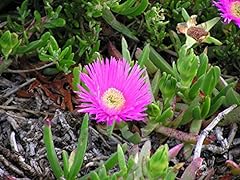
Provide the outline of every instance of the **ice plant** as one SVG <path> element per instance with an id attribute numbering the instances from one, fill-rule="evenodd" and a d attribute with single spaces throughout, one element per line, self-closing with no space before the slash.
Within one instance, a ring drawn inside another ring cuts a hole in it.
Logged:
<path id="1" fill-rule="evenodd" d="M 77 149 L 71 153 L 69 158 L 67 151 L 63 150 L 62 153 L 62 157 L 63 163 L 60 163 L 56 152 L 55 149 L 51 127 L 51 122 L 50 118 L 45 120 L 45 125 L 43 131 L 43 136 L 44 144 L 46 149 L 47 155 L 48 161 L 49 159 L 50 166 L 56 178 L 56 179 L 60 179 L 73 180 L 78 174 L 80 170 L 83 163 L 84 156 L 87 148 L 88 138 L 88 131 L 89 117 L 86 113 L 83 119 L 78 140 Z"/>
<path id="2" fill-rule="evenodd" d="M 97 60 L 93 63 L 86 66 L 87 73 L 80 73 L 80 81 L 84 83 L 84 85 L 79 85 L 79 91 L 76 92 L 79 98 L 80 103 L 81 103 L 78 107 L 78 112 L 88 113 L 94 117 L 97 122 L 107 122 L 108 125 L 112 125 L 114 121 L 118 122 L 123 121 L 129 121 L 133 120 L 140 121 L 144 120 L 146 107 L 151 101 L 151 97 L 150 88 L 144 79 L 146 79 L 143 68 L 142 70 L 136 63 L 132 68 L 125 59 L 120 59 L 118 60 L 113 57 L 109 59 L 102 60 Z"/>
<path id="3" fill-rule="evenodd" d="M 218 0 L 220 1 L 215 1 L 213 2 L 216 7 L 217 7 L 220 12 L 222 17 L 223 17 L 225 23 L 230 23 L 232 20 L 239 28 L 240 26 L 240 0 Z"/>

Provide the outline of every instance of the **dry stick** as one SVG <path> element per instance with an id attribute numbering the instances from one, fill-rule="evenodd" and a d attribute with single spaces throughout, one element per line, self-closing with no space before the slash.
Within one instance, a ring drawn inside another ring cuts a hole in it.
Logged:
<path id="1" fill-rule="evenodd" d="M 11 91 L 10 91 L 3 96 L 5 98 L 16 92 L 20 89 L 29 84 L 36 80 L 36 78 L 33 78 L 29 80 L 17 87 Z"/>
<path id="2" fill-rule="evenodd" d="M 22 177 L 24 177 L 24 175 L 23 171 L 19 169 L 7 160 L 4 156 L 0 154 L 0 162 L 6 167 L 18 175 Z"/>
<path id="3" fill-rule="evenodd" d="M 183 132 L 175 129 L 174 128 L 170 128 L 162 126 L 160 126 L 154 130 L 156 131 L 154 132 L 160 133 L 168 137 L 170 137 L 175 138 L 184 142 L 189 142 L 187 143 L 195 144 L 197 140 L 197 135 Z"/>
<path id="4" fill-rule="evenodd" d="M 5 174 L 4 169 L 3 171 L 0 167 L 0 177 L 4 176 Z"/>
<path id="5" fill-rule="evenodd" d="M 235 144 L 235 146 L 240 144 L 240 138 L 235 138 L 232 143 L 234 146 Z"/>
<path id="6" fill-rule="evenodd" d="M 221 145 L 223 148 L 224 149 L 228 149 L 228 146 L 229 144 L 226 138 L 223 137 L 223 129 L 219 127 L 216 127 L 215 130 L 216 137 L 218 141 Z"/>
<path id="7" fill-rule="evenodd" d="M 237 106 L 238 105 L 234 104 L 217 115 L 217 117 L 215 117 L 211 123 L 202 131 L 198 139 L 194 153 L 194 157 L 193 159 L 200 157 L 202 147 L 204 140 L 208 135 L 211 130 L 219 123 L 221 119 L 223 119 L 225 115 L 232 111 L 233 109 L 237 107 Z"/>
<path id="8" fill-rule="evenodd" d="M 38 111 L 36 111 L 28 109 L 20 108 L 13 106 L 6 106 L 0 105 L 0 109 L 9 110 L 16 110 L 21 112 L 21 111 L 36 115 L 37 114 L 46 115 L 44 116 L 49 115 L 53 115 L 53 113 Z"/>
<path id="9" fill-rule="evenodd" d="M 13 151 L 18 152 L 19 152 L 16 140 L 15 136 L 15 132 L 13 130 L 10 135 L 9 142 L 10 140 L 10 145 Z"/>
<path id="10" fill-rule="evenodd" d="M 227 149 L 223 147 L 214 145 L 213 144 L 209 144 L 207 145 L 203 145 L 202 147 L 202 151 L 205 150 L 211 151 L 212 153 L 217 154 L 223 154 L 227 152 Z"/>
<path id="11" fill-rule="evenodd" d="M 89 125 L 89 129 L 91 129 L 94 134 L 99 137 L 100 137 L 104 144 L 110 149 L 111 149 L 111 146 L 109 145 L 101 134 L 102 133 L 100 133 L 96 130 L 90 126 Z"/>
<path id="12" fill-rule="evenodd" d="M 238 129 L 238 125 L 235 123 L 233 123 L 231 127 L 228 139 L 228 149 L 230 146 L 233 142 L 233 141 Z"/>
<path id="13" fill-rule="evenodd" d="M 15 113 L 10 111 L 11 112 L 3 112 L 7 114 L 5 115 L 8 115 L 7 119 L 10 123 L 12 126 L 14 128 L 20 128 L 16 126 L 16 122 L 14 118 L 15 118 L 26 121 L 26 118 L 19 115 L 15 115 Z M 13 122 L 15 124 L 11 124 Z M 17 131 L 16 130 L 16 129 L 13 130 Z M 12 122 L 10 121 L 12 120 Z"/>
<path id="14" fill-rule="evenodd" d="M 230 128 L 229 138 L 228 136 L 227 142 L 228 144 L 227 143 L 227 148 L 228 150 L 230 146 L 233 142 L 233 141 L 238 129 L 238 125 L 235 123 L 233 123 L 232 126 L 232 128 Z M 229 85 L 228 84 L 222 76 L 220 76 L 220 81 L 225 87 Z"/>
<path id="15" fill-rule="evenodd" d="M 223 79 L 220 75 L 220 81 L 225 87 L 229 85 L 228 84 L 225 80 L 226 79 Z"/>
<path id="16" fill-rule="evenodd" d="M 34 169 L 24 161 L 24 159 L 19 153 L 14 151 L 10 151 L 10 150 L 4 147 L 2 143 L 0 143 L 0 155 L 2 155 L 2 160 L 3 162 L 5 158 L 9 161 L 14 162 L 12 163 L 16 164 L 19 169 L 19 170 L 24 172 L 28 175 L 32 177 L 36 175 L 36 173 Z"/>
<path id="17" fill-rule="evenodd" d="M 5 72 L 14 73 L 21 73 L 32 72 L 41 70 L 51 66 L 55 64 L 56 63 L 53 62 L 46 64 L 40 67 L 34 68 L 33 69 L 19 70 L 7 69 L 7 71 Z"/>

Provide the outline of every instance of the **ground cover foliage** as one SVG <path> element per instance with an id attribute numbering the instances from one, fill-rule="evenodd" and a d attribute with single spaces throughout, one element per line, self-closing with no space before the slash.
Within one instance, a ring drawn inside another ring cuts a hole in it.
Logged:
<path id="1" fill-rule="evenodd" d="M 239 81 L 240 73 L 240 38 L 239 34 L 240 4 L 238 0 L 221 1 L 199 0 L 161 0 L 157 1 L 145 0 L 94 0 L 90 1 L 78 0 L 45 0 L 41 1 L 33 0 L 16 1 L 4 0 L 0 2 L 0 150 L 0 179 L 7 179 L 111 179 L 233 179 L 238 179 L 240 174 L 239 123 L 240 85 Z"/>

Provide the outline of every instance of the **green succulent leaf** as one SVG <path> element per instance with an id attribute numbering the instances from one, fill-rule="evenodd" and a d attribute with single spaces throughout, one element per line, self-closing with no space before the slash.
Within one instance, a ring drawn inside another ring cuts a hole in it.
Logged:
<path id="1" fill-rule="evenodd" d="M 150 44 L 147 44 L 144 48 L 138 60 L 138 64 L 139 64 L 142 69 L 148 60 L 149 61 L 150 46 Z"/>
<path id="2" fill-rule="evenodd" d="M 102 16 L 103 18 L 111 27 L 120 32 L 126 36 L 136 41 L 139 41 L 139 39 L 134 35 L 132 31 L 128 30 L 130 29 L 118 21 L 116 19 L 110 10 L 106 8 L 105 9 L 104 7 Z"/>
<path id="3" fill-rule="evenodd" d="M 128 124 L 123 123 L 120 125 L 120 129 L 122 136 L 130 142 L 134 144 L 137 144 L 141 142 L 141 137 L 139 133 L 138 132 L 132 133 L 129 129 Z"/>
<path id="4" fill-rule="evenodd" d="M 171 107 L 169 107 L 165 110 L 164 110 L 160 116 L 156 117 L 155 121 L 159 123 L 161 122 L 162 123 L 166 121 L 168 119 L 172 118 L 174 114 L 174 113 Z"/>
<path id="5" fill-rule="evenodd" d="M 213 101 L 212 99 L 210 109 L 207 116 L 208 117 L 209 117 L 215 113 L 220 107 L 223 103 L 226 97 L 224 96 L 220 96 L 218 99 Z"/>
<path id="6" fill-rule="evenodd" d="M 214 18 L 203 23 L 198 25 L 198 26 L 204 28 L 208 33 L 210 31 L 221 18 L 217 17 Z"/>
<path id="7" fill-rule="evenodd" d="M 126 40 L 122 35 L 122 42 L 121 40 L 122 48 L 122 55 L 125 60 L 127 60 L 130 64 L 131 60 L 131 56 L 130 53 L 128 49 L 128 45 Z"/>
<path id="8" fill-rule="evenodd" d="M 151 82 L 151 87 L 153 95 L 156 100 L 157 97 L 159 92 L 159 88 L 160 84 L 159 85 L 161 77 L 161 73 L 160 70 L 157 70 L 157 71 L 154 76 L 152 81 Z"/>
<path id="9" fill-rule="evenodd" d="M 186 10 L 184 9 L 186 8 L 182 8 L 182 12 L 181 10 L 182 14 L 183 17 L 185 22 L 186 21 L 187 22 L 190 18 L 190 17 Z"/>
<path id="10" fill-rule="evenodd" d="M 199 105 L 197 106 L 195 106 L 192 111 L 192 117 L 196 120 L 201 120 L 202 118 L 201 113 L 201 109 Z"/>
<path id="11" fill-rule="evenodd" d="M 148 5 L 148 0 L 142 0 L 138 1 L 134 0 L 128 0 L 121 4 L 118 4 L 112 7 L 112 10 L 117 13 L 122 15 L 134 17 L 140 15 L 144 12 Z"/>
<path id="12" fill-rule="evenodd" d="M 206 38 L 203 39 L 205 40 L 201 41 L 209 44 L 213 44 L 212 43 L 218 46 L 221 46 L 222 44 L 222 42 L 215 38 L 211 36 L 207 36 Z"/>
<path id="13" fill-rule="evenodd" d="M 236 91 L 235 92 L 231 86 L 226 93 L 225 103 L 224 104 L 228 106 L 229 105 L 235 104 L 240 105 L 240 96 Z"/>
<path id="14" fill-rule="evenodd" d="M 141 15 L 146 9 L 148 6 L 148 0 L 142 0 L 137 4 L 136 5 L 136 6 L 128 10 L 127 14 L 126 15 L 134 17 L 137 16 Z"/>
<path id="15" fill-rule="evenodd" d="M 172 101 L 172 100 L 176 93 L 177 81 L 172 75 L 168 74 L 165 72 L 163 72 L 162 77 L 160 79 L 159 84 L 159 88 L 162 94 L 162 96 L 164 100 L 164 105 L 165 105 L 169 106 L 171 101 Z"/>
<path id="16" fill-rule="evenodd" d="M 68 177 L 70 179 L 74 179 L 76 177 L 80 170 L 82 165 L 84 156 L 87 148 L 88 138 L 88 128 L 89 118 L 87 114 L 86 114 L 83 119 L 83 123 L 82 123 L 80 135 L 78 141 L 78 143 L 72 166 L 71 165 Z"/>
<path id="17" fill-rule="evenodd" d="M 125 158 L 124 153 L 120 145 L 118 145 L 117 149 L 118 157 L 118 161 L 121 172 L 123 175 L 127 172 L 127 167 Z"/>
<path id="18" fill-rule="evenodd" d="M 117 13 L 125 15 L 124 13 L 126 13 L 127 9 L 128 11 L 130 7 L 131 8 L 136 2 L 136 0 L 126 0 L 125 2 L 120 4 L 118 3 L 112 7 L 112 10 Z"/>
<path id="19" fill-rule="evenodd" d="M 204 80 L 202 84 L 202 87 L 201 88 L 205 95 L 211 96 L 212 93 L 219 80 L 220 76 L 220 68 L 216 66 L 215 67 L 211 67 L 207 73 Z"/>
<path id="20" fill-rule="evenodd" d="M 157 178 L 164 177 L 167 173 L 169 164 L 168 153 L 168 148 L 167 143 L 166 145 L 159 147 L 156 152 L 152 155 L 147 165 L 148 172 L 151 178 Z"/>
<path id="21" fill-rule="evenodd" d="M 59 178 L 63 176 L 63 171 L 58 160 L 58 158 L 55 150 L 54 147 L 53 139 L 51 129 L 50 120 L 48 120 L 47 122 L 46 120 L 46 125 L 44 127 L 43 138 L 47 153 L 47 157 L 49 161 L 51 168 L 52 169 L 54 174 L 57 177 L 55 178 Z"/>
<path id="22" fill-rule="evenodd" d="M 186 47 L 184 46 L 180 49 L 179 54 L 179 58 L 177 61 L 177 62 L 176 66 L 180 76 L 181 81 L 180 81 L 182 88 L 189 88 L 192 83 L 193 80 L 197 73 L 197 72 L 199 65 L 199 61 L 198 57 L 194 54 L 193 49 L 186 49 Z"/>
<path id="23" fill-rule="evenodd" d="M 198 69 L 197 76 L 197 77 L 201 77 L 202 75 L 206 73 L 208 66 L 208 57 L 206 53 L 202 53 L 199 57 L 200 65 Z"/>
<path id="24" fill-rule="evenodd" d="M 191 100 L 195 99 L 199 94 L 200 90 L 200 86 L 201 87 L 204 80 L 204 75 L 202 75 L 191 87 L 189 91 L 189 95 L 188 95 Z"/>
<path id="25" fill-rule="evenodd" d="M 148 115 L 152 117 L 156 117 L 160 115 L 161 113 L 161 111 L 159 105 L 156 103 L 150 103 L 152 104 L 148 105 L 147 112 Z"/>
<path id="26" fill-rule="evenodd" d="M 202 119 L 206 118 L 206 117 L 208 114 L 210 110 L 211 106 L 211 98 L 208 96 L 206 96 L 203 103 L 201 107 L 201 115 Z"/>
<path id="27" fill-rule="evenodd" d="M 63 163 L 64 177 L 67 178 L 69 171 L 69 158 L 68 154 L 64 149 L 62 153 Z"/>
<path id="28" fill-rule="evenodd" d="M 9 31 L 5 31 L 0 38 L 0 47 L 1 51 L 3 54 L 6 60 L 7 58 L 8 60 L 8 57 L 14 49 L 18 44 L 19 43 L 18 36 L 16 33 L 12 33 L 8 30 Z"/>
<path id="29" fill-rule="evenodd" d="M 100 178 L 96 172 L 95 171 L 91 171 L 91 172 L 90 176 L 91 180 L 100 180 Z"/>

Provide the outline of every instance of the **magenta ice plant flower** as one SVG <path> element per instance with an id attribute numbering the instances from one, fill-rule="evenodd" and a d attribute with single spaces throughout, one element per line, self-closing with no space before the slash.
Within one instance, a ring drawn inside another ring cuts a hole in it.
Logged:
<path id="1" fill-rule="evenodd" d="M 219 1 L 214 1 L 214 5 L 217 7 L 220 12 L 222 17 L 223 17 L 225 23 L 230 23 L 232 20 L 239 28 L 240 26 L 240 0 L 217 0 Z"/>
<path id="2" fill-rule="evenodd" d="M 94 117 L 97 122 L 107 122 L 108 125 L 111 125 L 114 121 L 118 122 L 125 121 L 132 121 L 130 120 L 142 121 L 146 115 L 145 111 L 147 105 L 151 103 L 151 94 L 150 87 L 148 83 L 146 83 L 146 77 L 144 74 L 144 69 L 141 69 L 136 63 L 132 68 L 125 59 L 120 59 L 118 60 L 113 57 L 109 58 L 111 59 L 98 60 L 91 64 L 86 66 L 86 73 L 80 73 L 80 79 L 85 85 L 79 85 L 79 91 L 76 92 L 79 98 L 80 104 L 78 107 L 78 112 L 88 113 Z"/>

